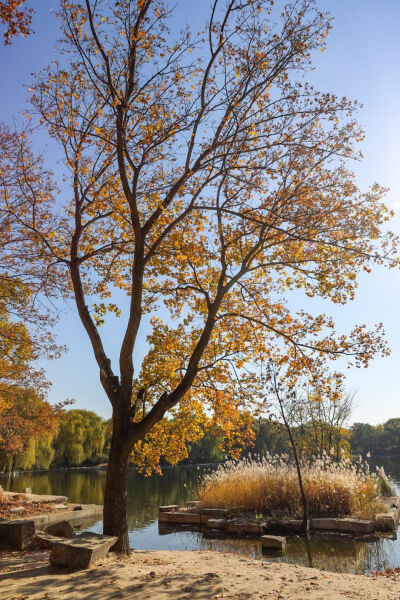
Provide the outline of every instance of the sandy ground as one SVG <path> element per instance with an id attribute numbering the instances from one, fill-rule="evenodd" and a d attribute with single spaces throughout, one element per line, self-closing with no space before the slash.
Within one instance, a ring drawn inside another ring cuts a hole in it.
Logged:
<path id="1" fill-rule="evenodd" d="M 0 553 L 0 600 L 42 599 L 46 600 L 79 599 L 109 600 L 114 599 L 169 600 L 173 599 L 186 600 L 225 599 L 246 600 L 250 599 L 287 600 L 335 600 L 340 599 L 389 600 L 400 599 L 400 573 L 395 573 L 390 576 L 366 576 L 330 573 L 308 568 L 278 563 L 248 559 L 238 555 L 205 551 L 177 551 L 133 552 L 131 557 L 119 559 L 111 554 L 93 569 L 72 572 L 57 570 L 49 566 L 47 550 L 28 553 Z"/>

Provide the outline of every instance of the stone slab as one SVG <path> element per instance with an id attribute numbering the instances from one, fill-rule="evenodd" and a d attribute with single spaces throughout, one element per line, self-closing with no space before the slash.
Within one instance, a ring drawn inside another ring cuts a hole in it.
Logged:
<path id="1" fill-rule="evenodd" d="M 228 525 L 227 527 L 229 532 L 240 534 L 245 533 L 259 534 L 263 532 L 263 524 L 259 523 L 255 523 L 250 521 L 246 521 L 228 521 Z"/>
<path id="2" fill-rule="evenodd" d="M 167 512 L 174 512 L 178 510 L 180 508 L 179 505 L 166 505 L 164 506 L 159 506 L 159 511 L 160 513 Z"/>
<path id="3" fill-rule="evenodd" d="M 0 521 L 0 545 L 5 546 L 10 546 L 15 549 L 22 550 L 28 549 L 33 543 L 35 536 L 35 525 L 33 520 L 27 520 L 20 519 L 16 520 L 8 520 Z"/>
<path id="4" fill-rule="evenodd" d="M 42 495 L 26 493 L 11 492 L 3 492 L 5 496 L 12 497 L 16 496 L 20 499 L 26 502 L 30 502 L 53 503 L 67 503 L 69 499 L 65 496 L 47 495 Z"/>
<path id="5" fill-rule="evenodd" d="M 43 531 L 38 530 L 35 534 L 35 541 L 37 545 L 41 548 L 46 549 L 51 549 L 55 543 L 62 541 L 64 540 L 58 536 L 52 535 Z"/>
<path id="6" fill-rule="evenodd" d="M 228 513 L 227 509 L 219 508 L 200 508 L 200 514 L 205 515 L 216 518 L 225 517 L 225 519 L 228 515 Z"/>
<path id="7" fill-rule="evenodd" d="M 377 514 L 375 521 L 375 530 L 382 532 L 386 532 L 395 531 L 397 528 L 398 523 L 398 519 L 396 513 L 391 511 L 391 512 Z"/>
<path id="8" fill-rule="evenodd" d="M 163 513 L 159 513 L 159 521 L 164 522 L 174 523 L 191 524 L 195 524 L 200 525 L 201 519 L 200 521 L 200 516 L 198 513 L 178 512 L 165 512 Z"/>
<path id="9" fill-rule="evenodd" d="M 215 517 L 209 517 L 211 516 L 204 514 L 206 515 L 200 514 L 200 522 L 202 525 L 206 525 L 209 519 Z"/>
<path id="10" fill-rule="evenodd" d="M 336 531 L 339 530 L 339 523 L 340 519 L 327 517 L 325 518 L 314 518 L 310 520 L 310 525 L 311 529 Z"/>
<path id="11" fill-rule="evenodd" d="M 283 519 L 276 522 L 276 528 L 282 531 L 293 532 L 297 532 L 302 531 L 303 525 L 303 521 L 300 519 Z"/>
<path id="12" fill-rule="evenodd" d="M 261 538 L 263 548 L 272 548 L 280 550 L 284 550 L 286 545 L 286 538 L 281 536 L 263 535 Z"/>
<path id="13" fill-rule="evenodd" d="M 356 519 L 348 518 L 344 518 L 342 519 L 338 519 L 338 530 L 342 532 L 355 533 L 370 533 L 374 531 L 375 527 L 375 522 L 371 520 Z"/>
<path id="14" fill-rule="evenodd" d="M 225 529 L 226 527 L 226 521 L 225 519 L 221 519 L 209 518 L 207 522 L 207 526 L 208 528 L 217 529 Z"/>
<path id="15" fill-rule="evenodd" d="M 54 543 L 50 555 L 50 563 L 53 565 L 62 566 L 70 568 L 88 568 L 105 557 L 110 549 L 116 542 L 118 537 L 94 534 L 86 534 L 67 541 L 61 541 Z"/>
<path id="16" fill-rule="evenodd" d="M 100 518 L 103 513 L 103 509 L 102 505 L 96 505 L 82 505 L 82 510 L 75 510 L 71 509 L 66 511 L 58 510 L 55 512 L 35 516 L 31 517 L 35 524 L 36 528 L 43 530 L 48 525 L 65 520 L 69 522 L 73 526 L 79 525 L 81 521 L 98 516 Z"/>

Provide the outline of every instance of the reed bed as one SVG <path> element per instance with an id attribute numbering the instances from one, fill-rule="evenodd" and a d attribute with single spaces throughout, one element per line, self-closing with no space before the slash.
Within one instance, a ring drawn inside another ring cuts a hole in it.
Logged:
<path id="1" fill-rule="evenodd" d="M 302 507 L 297 474 L 295 466 L 288 456 L 268 456 L 259 460 L 243 460 L 237 463 L 231 462 L 221 466 L 214 472 L 205 477 L 200 487 L 199 497 L 207 506 L 228 508 L 232 510 L 245 510 L 264 515 L 272 515 L 276 514 L 297 517 L 301 515 Z M 302 478 L 310 516 L 341 516 L 350 515 L 362 518 L 372 518 L 383 509 L 379 499 L 380 491 L 380 484 L 378 475 L 370 472 L 367 464 L 360 461 L 353 463 L 347 460 L 335 461 L 327 456 L 302 464 Z M 382 478 L 382 471 L 378 474 Z"/>

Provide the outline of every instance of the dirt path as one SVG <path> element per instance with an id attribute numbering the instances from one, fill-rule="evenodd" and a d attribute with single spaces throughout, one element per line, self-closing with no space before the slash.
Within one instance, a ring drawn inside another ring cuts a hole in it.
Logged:
<path id="1" fill-rule="evenodd" d="M 286 564 L 248 559 L 232 554 L 203 551 L 163 551 L 147 552 L 135 551 L 130 558 L 119 559 L 111 555 L 93 569 L 72 572 L 57 570 L 49 566 L 48 552 L 20 553 L 0 553 L 0 600 L 58 600 L 66 598 L 76 600 L 110 600 L 114 599 L 145 600 L 199 600 L 218 599 L 250 600 L 332 600 L 345 599 L 380 600 L 400 600 L 400 575 L 375 577 L 332 573 Z"/>

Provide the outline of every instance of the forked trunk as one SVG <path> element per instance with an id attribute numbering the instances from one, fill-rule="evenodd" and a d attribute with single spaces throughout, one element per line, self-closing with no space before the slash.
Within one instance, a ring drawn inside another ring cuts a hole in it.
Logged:
<path id="1" fill-rule="evenodd" d="M 113 431 L 111 441 L 106 482 L 104 497 L 103 522 L 103 530 L 104 534 L 118 537 L 117 543 L 112 547 L 112 551 L 126 554 L 130 553 L 127 522 L 127 489 L 128 483 L 129 461 L 132 449 L 132 443 L 126 438 L 121 439 L 118 431 Z"/>

